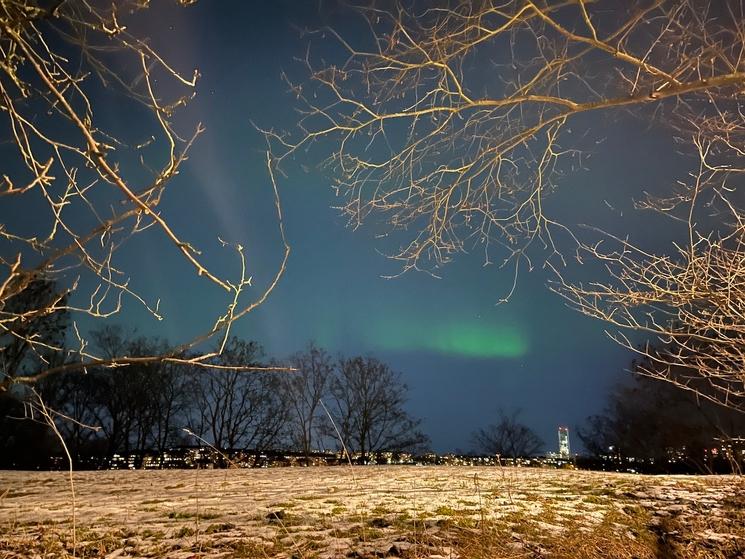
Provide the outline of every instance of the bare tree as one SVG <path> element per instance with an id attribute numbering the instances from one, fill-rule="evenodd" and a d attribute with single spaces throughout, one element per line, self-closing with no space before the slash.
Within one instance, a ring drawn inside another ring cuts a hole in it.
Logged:
<path id="1" fill-rule="evenodd" d="M 723 408 L 705 400 L 697 399 L 693 394 L 678 389 L 673 385 L 637 372 L 656 366 L 645 359 L 631 365 L 635 375 L 626 377 L 613 387 L 606 406 L 602 413 L 589 417 L 585 425 L 576 432 L 587 449 L 597 456 L 612 454 L 616 456 L 654 459 L 655 467 L 663 471 L 671 466 L 668 462 L 670 450 L 687 464 L 700 471 L 710 473 L 712 464 L 705 461 L 706 451 L 716 445 L 716 439 L 727 440 L 740 435 L 745 427 L 745 416 L 732 409 Z"/>
<path id="2" fill-rule="evenodd" d="M 156 451 L 160 453 L 183 439 L 183 428 L 188 425 L 201 436 L 211 439 L 217 446 L 229 448 L 244 445 L 261 450 L 276 444 L 284 430 L 287 416 L 279 379 L 263 371 L 247 373 L 233 368 L 220 369 L 220 360 L 240 362 L 247 367 L 260 367 L 261 348 L 255 344 L 231 339 L 223 356 L 214 359 L 216 369 L 189 368 L 165 361 L 134 363 L 118 369 L 98 367 L 82 375 L 73 370 L 45 377 L 38 385 L 42 399 L 53 408 L 59 432 L 67 443 L 72 455 L 79 459 L 82 450 L 88 455 Z M 166 344 L 158 340 L 135 336 L 121 328 L 109 327 L 91 333 L 91 339 L 96 343 L 98 352 L 103 356 L 125 354 L 133 357 L 157 354 Z M 100 433 L 91 430 L 88 426 L 100 427 Z"/>
<path id="3" fill-rule="evenodd" d="M 742 193 L 745 75 L 745 8 L 742 2 L 712 2 L 708 0 L 669 0 L 625 2 L 487 0 L 476 2 L 396 2 L 392 9 L 365 7 L 356 9 L 370 35 L 345 36 L 333 29 L 322 29 L 317 38 L 329 37 L 345 50 L 339 63 L 306 57 L 309 82 L 291 85 L 303 108 L 296 132 L 264 131 L 277 162 L 282 162 L 317 143 L 320 150 L 332 146 L 325 163 L 351 226 L 356 227 L 371 216 L 381 218 L 395 234 L 381 237 L 403 240 L 390 254 L 406 269 L 436 269 L 461 251 L 483 247 L 487 264 L 493 259 L 489 247 L 499 246 L 499 257 L 516 275 L 540 253 L 558 274 L 554 288 L 584 313 L 648 336 L 651 343 L 638 351 L 667 366 L 648 373 L 694 391 L 700 378 L 714 389 L 706 397 L 741 410 L 745 405 L 745 331 L 743 286 L 745 255 Z M 606 133 L 595 124 L 624 118 L 665 129 L 690 159 L 691 176 L 670 190 L 661 183 L 638 206 L 679 220 L 688 228 L 668 252 L 654 252 L 630 241 L 626 234 L 579 237 L 549 212 L 545 202 L 577 168 L 584 167 L 583 148 Z M 560 236 L 578 244 L 577 257 L 607 263 L 608 277 L 582 283 L 566 278 Z M 662 345 L 669 348 L 663 356 L 649 349 Z M 635 347 L 622 333 L 615 337 L 626 346 Z M 684 367 L 688 373 L 675 377 L 669 372 Z"/>
<path id="4" fill-rule="evenodd" d="M 325 431 L 327 421 L 320 407 L 320 402 L 329 394 L 329 390 L 335 371 L 335 365 L 330 355 L 324 350 L 311 342 L 304 351 L 294 354 L 289 360 L 289 364 L 297 371 L 292 374 L 283 377 L 283 387 L 286 392 L 290 411 L 290 420 L 293 443 L 308 456 L 315 448 L 317 434 Z"/>
<path id="5" fill-rule="evenodd" d="M 150 382 L 155 376 L 157 362 L 144 362 L 117 369 L 99 367 L 89 372 L 90 381 L 82 386 L 91 392 L 91 405 L 88 411 L 95 418 L 92 424 L 100 427 L 107 443 L 106 455 L 110 455 L 117 452 L 143 451 L 149 446 L 154 404 L 160 396 L 152 390 L 156 386 Z M 134 337 L 119 327 L 106 327 L 91 333 L 91 338 L 96 345 L 97 351 L 105 358 L 118 355 L 127 355 L 136 358 L 141 355 L 151 355 L 154 344 L 147 339 Z"/>
<path id="6" fill-rule="evenodd" d="M 24 420 L 28 408 L 23 401 L 9 392 L 0 392 L 0 467 L 13 469 L 17 468 L 28 469 L 34 469 L 47 464 L 50 456 L 59 452 L 59 444 L 47 426 L 35 421 Z"/>
<path id="7" fill-rule="evenodd" d="M 480 451 L 511 458 L 526 457 L 534 455 L 542 450 L 544 443 L 530 428 L 518 421 L 519 411 L 515 411 L 509 416 L 500 410 L 498 423 L 491 424 L 474 432 L 472 436 L 474 442 Z"/>
<path id="8" fill-rule="evenodd" d="M 4 217 L 0 226 L 0 325 L 4 348 L 12 354 L 8 338 L 36 353 L 57 353 L 63 356 L 56 365 L 24 369 L 22 375 L 9 368 L 3 369 L 2 387 L 15 383 L 32 383 L 53 373 L 95 367 L 159 361 L 183 362 L 185 352 L 210 338 L 218 337 L 217 353 L 224 347 L 232 323 L 262 303 L 282 275 L 290 249 L 284 241 L 279 200 L 276 196 L 279 235 L 286 248 L 284 258 L 266 287 L 250 298 L 246 292 L 251 280 L 241 244 L 232 245 L 236 255 L 235 273 L 226 275 L 211 268 L 203 254 L 171 224 L 168 207 L 163 204 L 166 191 L 179 172 L 195 140 L 204 130 L 200 123 L 185 131 L 174 115 L 193 97 L 200 72 L 190 67 L 187 76 L 157 53 L 151 42 L 131 31 L 133 14 L 149 4 L 134 0 L 115 2 L 4 0 L 0 1 L 0 106 L 5 125 L 0 128 L 0 150 L 5 168 L 0 183 Z M 160 354 L 132 357 L 125 354 L 98 355 L 77 322 L 81 315 L 105 324 L 129 303 L 140 305 L 156 319 L 161 320 L 160 300 L 140 293 L 137 272 L 142 263 L 134 262 L 130 271 L 118 255 L 123 244 L 136 235 L 164 237 L 195 274 L 224 295 L 225 307 L 208 320 L 203 334 L 164 349 Z M 70 348 L 24 333 L 25 325 L 64 313 L 70 314 L 76 341 Z M 20 312 L 12 302 L 36 285 L 56 285 L 56 290 Z M 117 111 L 127 112 L 139 126 L 110 126 L 103 115 L 115 105 Z M 212 356 L 191 352 L 191 364 L 206 363 Z M 13 213 L 26 216 L 26 220 L 9 219 Z"/>
<path id="9" fill-rule="evenodd" d="M 38 395 L 53 409 L 60 434 L 67 443 L 73 456 L 79 456 L 82 448 L 90 454 L 111 454 L 117 452 L 156 450 L 162 451 L 175 442 L 177 433 L 183 427 L 189 397 L 193 393 L 190 376 L 176 364 L 160 361 L 147 361 L 116 369 L 105 367 L 92 368 L 85 374 L 69 371 L 43 378 L 38 385 Z M 167 344 L 158 340 L 136 336 L 120 327 L 110 326 L 91 332 L 90 338 L 96 345 L 95 350 L 103 356 L 127 355 L 131 357 L 157 355 Z M 93 431 L 89 426 L 100 427 L 100 433 Z"/>
<path id="10" fill-rule="evenodd" d="M 340 358 L 336 375 L 331 384 L 332 414 L 336 425 L 347 448 L 352 452 L 358 453 L 361 461 L 366 464 L 371 453 L 382 451 L 410 450 L 419 448 L 427 444 L 430 439 L 419 430 L 420 421 L 412 418 L 403 408 L 406 398 L 407 386 L 401 382 L 400 375 L 391 370 L 389 366 L 371 357 Z"/>
<path id="11" fill-rule="evenodd" d="M 43 402 L 56 412 L 57 428 L 75 461 L 79 461 L 84 456 L 102 456 L 108 448 L 106 437 L 99 423 L 104 416 L 97 387 L 100 377 L 96 373 L 82 374 L 73 371 L 47 377 L 37 385 L 38 393 Z M 23 397 L 27 402 L 34 394 L 24 394 Z"/>
<path id="12" fill-rule="evenodd" d="M 0 368 L 3 379 L 12 379 L 64 363 L 65 357 L 64 350 L 69 319 L 69 313 L 63 309 L 44 314 L 37 314 L 36 310 L 54 303 L 57 299 L 57 291 L 53 282 L 42 280 L 36 280 L 31 282 L 22 290 L 6 300 L 3 308 L 0 312 L 0 323 L 3 316 L 24 317 L 19 320 L 11 320 L 4 327 L 0 327 Z M 38 398 L 24 387 L 7 385 L 5 391 L 0 384 L 5 410 L 28 410 L 27 404 Z M 92 432 L 77 429 L 81 426 L 73 421 L 69 426 L 75 436 L 70 440 L 76 453 L 83 439 L 88 439 Z M 22 412 L 13 417 L 10 421 L 2 422 L 2 429 L 17 430 L 19 434 L 26 430 L 35 428 L 19 425 Z M 61 387 L 48 392 L 59 402 L 63 395 L 71 396 L 74 391 L 73 386 L 68 390 Z M 81 411 L 83 398 L 72 398 L 66 407 Z"/>
<path id="13" fill-rule="evenodd" d="M 177 364 L 165 362 L 159 362 L 156 367 L 155 374 L 150 377 L 148 384 L 155 397 L 151 405 L 150 437 L 148 446 L 162 454 L 168 447 L 173 445 L 183 438 L 182 430 L 186 422 L 195 391 L 194 378 L 187 370 Z"/>
<path id="14" fill-rule="evenodd" d="M 280 378 L 275 374 L 267 372 L 255 372 L 248 374 L 231 368 L 219 369 L 220 362 L 248 364 L 259 368 L 263 351 L 258 344 L 231 338 L 221 356 L 215 359 L 218 368 L 207 371 L 198 371 L 196 379 L 197 386 L 194 398 L 195 415 L 189 428 L 199 436 L 208 440 L 217 448 L 226 449 L 242 448 L 259 451 L 275 448 L 281 443 L 287 427 L 288 415 L 288 406 L 280 385 Z"/>

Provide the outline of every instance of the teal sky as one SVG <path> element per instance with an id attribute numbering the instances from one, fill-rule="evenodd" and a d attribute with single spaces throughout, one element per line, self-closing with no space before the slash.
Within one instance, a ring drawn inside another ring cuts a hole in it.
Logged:
<path id="1" fill-rule="evenodd" d="M 410 385 L 410 411 L 425 420 L 423 425 L 437 450 L 469 449 L 470 432 L 493 421 L 498 410 L 522 409 L 522 419 L 543 436 L 549 451 L 555 448 L 557 425 L 575 427 L 602 408 L 607 390 L 630 364 L 631 356 L 607 338 L 603 325 L 571 311 L 546 288 L 547 272 L 540 266 L 520 274 L 515 294 L 507 303 L 497 304 L 512 286 L 512 271 L 484 265 L 483 253 L 463 254 L 441 272 L 441 279 L 413 271 L 393 280 L 383 277 L 400 271 L 396 264 L 382 255 L 395 248 L 396 238 L 378 239 L 375 225 L 351 231 L 333 208 L 335 195 L 311 154 L 306 162 L 299 158 L 279 181 L 286 229 L 292 252 L 286 275 L 265 305 L 235 327 L 234 333 L 261 342 L 271 357 L 282 358 L 314 340 L 334 354 L 371 354 L 388 361 Z M 237 261 L 228 249 L 221 249 L 217 237 L 245 245 L 255 293 L 260 293 L 273 275 L 282 255 L 270 185 L 264 166 L 263 140 L 251 125 L 289 129 L 295 121 L 294 102 L 280 76 L 283 70 L 295 76 L 301 71 L 294 59 L 304 54 L 307 43 L 292 26 L 315 26 L 326 16 L 315 4 L 285 0 L 278 2 L 201 1 L 185 9 L 162 5 L 138 23 L 153 39 L 154 46 L 183 71 L 197 66 L 202 74 L 197 96 L 182 117 L 186 123 L 202 121 L 207 129 L 161 207 L 174 228 L 205 252 L 208 261 L 223 270 L 237 272 Z M 547 204 L 552 212 L 574 226 L 592 214 L 611 228 L 620 220 L 619 211 L 628 210 L 630 195 L 661 179 L 649 172 L 668 173 L 677 162 L 672 139 L 633 120 L 602 123 L 607 129 L 607 139 L 588 162 L 589 171 L 577 172 Z M 149 295 L 162 294 L 163 322 L 155 322 L 130 303 L 123 321 L 176 342 L 205 330 L 226 302 L 225 296 L 195 277 L 166 240 L 151 236 L 133 239 L 121 256 L 137 263 L 136 288 Z M 651 221 L 627 217 L 637 238 L 666 242 L 668 233 Z M 116 125 L 137 120 L 113 108 L 107 118 Z M 159 22 L 172 21 L 166 30 Z"/>
<path id="2" fill-rule="evenodd" d="M 538 264 L 532 272 L 521 272 L 514 296 L 507 303 L 497 304 L 512 286 L 512 272 L 495 266 L 484 267 L 483 253 L 476 249 L 440 271 L 441 279 L 413 271 L 395 279 L 383 279 L 400 271 L 396 263 L 382 256 L 396 246 L 396 238 L 377 239 L 380 230 L 374 223 L 351 231 L 332 207 L 336 202 L 328 177 L 319 171 L 312 153 L 288 165 L 280 183 L 286 230 L 293 251 L 285 276 L 266 304 L 234 328 L 236 334 L 262 342 L 270 356 L 282 358 L 314 340 L 334 354 L 371 354 L 384 359 L 402 373 L 410 388 L 410 411 L 424 419 L 424 427 L 438 450 L 468 449 L 471 431 L 492 421 L 498 410 L 522 409 L 522 418 L 554 448 L 556 425 L 577 426 L 602 407 L 608 389 L 630 364 L 631 355 L 606 338 L 603 324 L 576 314 L 546 289 L 547 272 Z M 199 242 L 199 246 L 227 271 L 237 264 L 228 251 L 220 249 L 215 236 L 245 245 L 256 294 L 260 292 L 273 275 L 281 255 L 269 181 L 264 168 L 263 140 L 250 123 L 287 130 L 295 123 L 294 102 L 280 74 L 303 75 L 294 59 L 303 55 L 307 45 L 293 26 L 314 26 L 327 17 L 340 17 L 312 4 L 287 1 L 257 5 L 199 2 L 185 10 L 168 10 L 175 25 L 153 37 L 157 44 L 183 67 L 198 66 L 203 76 L 199 90 L 185 117 L 202 121 L 208 127 L 164 206 L 174 226 Z M 676 158 L 671 139 L 632 120 L 603 124 L 603 117 L 594 116 L 605 140 L 588 161 L 588 171 L 577 172 L 547 204 L 550 211 L 575 226 L 592 214 L 611 227 L 630 206 L 630 196 L 658 179 L 648 169 L 668 173 Z M 174 340 L 198 332 L 224 301 L 223 294 L 207 289 L 191 275 L 164 240 L 161 247 L 148 241 L 151 256 L 140 280 L 146 289 L 170 291 L 162 303 L 166 319 L 162 324 L 130 316 L 142 330 L 154 329 Z M 626 217 L 638 238 L 661 239 L 664 233 L 654 221 Z M 139 258 L 141 248 L 135 243 L 129 247 Z M 155 19 L 143 23 L 158 26 Z"/>

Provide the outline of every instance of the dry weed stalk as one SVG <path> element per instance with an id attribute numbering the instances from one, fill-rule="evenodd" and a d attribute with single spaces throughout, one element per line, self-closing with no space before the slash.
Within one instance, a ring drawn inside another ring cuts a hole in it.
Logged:
<path id="1" fill-rule="evenodd" d="M 737 189 L 742 176 L 745 65 L 745 6 L 742 1 L 658 0 L 627 2 L 588 1 L 483 0 L 437 4 L 396 2 L 394 8 L 358 7 L 369 39 L 324 28 L 312 38 L 330 36 L 343 47 L 346 58 L 338 64 L 305 57 L 310 82 L 291 86 L 303 107 L 296 132 L 264 131 L 278 164 L 315 144 L 331 151 L 325 164 L 331 170 L 342 212 L 355 228 L 371 216 L 384 218 L 383 234 L 403 241 L 390 257 L 401 262 L 403 271 L 421 269 L 433 272 L 459 252 L 481 245 L 489 264 L 491 246 L 500 245 L 502 264 L 512 266 L 516 282 L 519 270 L 546 249 L 558 275 L 555 288 L 584 313 L 645 334 L 672 347 L 660 353 L 649 345 L 638 351 L 661 367 L 648 372 L 729 406 L 743 409 L 745 390 L 743 203 Z M 584 165 L 583 149 L 600 114 L 612 118 L 624 113 L 667 127 L 692 161 L 692 179 L 671 196 L 659 195 L 667 185 L 660 185 L 640 206 L 687 222 L 689 238 L 670 254 L 652 254 L 618 236 L 615 252 L 579 238 L 547 210 L 545 200 L 572 171 Z M 565 262 L 559 235 L 578 243 L 581 258 L 590 256 L 607 264 L 612 279 L 583 286 L 564 279 Z M 621 334 L 616 338 L 630 348 L 633 344 Z"/>
<path id="2" fill-rule="evenodd" d="M 3 155 L 6 168 L 0 182 L 0 196 L 5 204 L 29 213 L 25 223 L 1 223 L 0 330 L 3 351 L 13 344 L 22 346 L 35 363 L 21 372 L 4 366 L 1 384 L 4 389 L 14 383 L 33 383 L 53 373 L 99 366 L 110 367 L 163 360 L 206 367 L 211 357 L 222 351 L 233 323 L 263 303 L 282 275 L 290 251 L 284 235 L 278 192 L 269 160 L 269 173 L 274 189 L 279 233 L 284 246 L 284 257 L 268 286 L 256 296 L 248 295 L 251 279 L 242 245 L 234 245 L 239 270 L 234 279 L 214 271 L 204 255 L 179 233 L 160 204 L 170 183 L 178 175 L 192 145 L 204 129 L 200 123 L 188 134 L 181 134 L 174 123 L 174 114 L 193 97 L 199 74 L 183 75 L 150 46 L 150 42 L 129 31 L 126 22 L 148 4 L 133 0 L 105 4 L 83 0 L 40 2 L 29 0 L 0 0 L 0 108 L 5 119 Z M 198 337 L 181 343 L 160 354 L 135 357 L 126 355 L 98 356 L 78 324 L 81 316 L 100 322 L 118 315 L 126 301 L 135 301 L 160 321 L 160 300 L 151 301 L 136 291 L 138 261 L 130 271 L 118 255 L 122 245 L 141 235 L 162 236 L 196 274 L 225 295 L 225 307 Z M 50 343 L 25 327 L 30 323 L 67 312 L 73 319 L 76 347 Z M 53 296 L 14 305 L 29 287 L 42 280 L 58 287 Z M 127 111 L 134 125 L 125 128 L 107 123 L 106 113 L 113 99 L 123 100 L 118 110 Z M 216 352 L 195 356 L 187 351 L 210 339 L 218 339 Z M 240 362 L 225 368 L 246 368 Z"/>
<path id="3" fill-rule="evenodd" d="M 68 477 L 71 496 L 70 506 L 71 510 L 72 557 L 75 557 L 77 552 L 77 505 L 74 479 L 73 475 L 74 471 L 74 464 L 73 459 L 65 440 L 57 425 L 57 419 L 75 422 L 83 428 L 98 431 L 100 427 L 83 424 L 73 418 L 63 415 L 47 406 L 37 391 L 32 386 L 31 391 L 33 399 L 25 403 L 27 418 L 49 427 L 60 444 L 67 460 L 68 468 Z"/>

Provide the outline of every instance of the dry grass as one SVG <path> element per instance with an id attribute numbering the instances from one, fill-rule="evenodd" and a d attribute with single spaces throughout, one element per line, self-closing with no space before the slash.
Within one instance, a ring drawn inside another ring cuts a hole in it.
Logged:
<path id="1" fill-rule="evenodd" d="M 554 470 L 434 467 L 366 467 L 351 472 L 346 468 L 294 468 L 270 470 L 77 472 L 78 520 L 76 556 L 81 557 L 164 557 L 180 559 L 227 557 L 305 559 L 396 557 L 405 559 L 444 558 L 481 559 L 518 558 L 599 559 L 632 558 L 732 558 L 745 556 L 745 503 L 742 479 L 733 477 L 661 476 L 657 477 Z M 0 481 L 0 545 L 0 558 L 65 558 L 73 556 L 70 504 L 63 474 L 57 473 L 1 472 Z"/>
<path id="2" fill-rule="evenodd" d="M 511 531 L 497 525 L 491 525 L 482 530 L 461 533 L 454 544 L 459 556 L 474 559 L 494 559 L 524 557 L 541 557 L 583 559 L 626 559 L 630 558 L 649 559 L 658 557 L 658 547 L 655 535 L 650 532 L 644 518 L 647 515 L 629 516 L 618 514 L 608 514 L 599 525 L 589 528 L 578 522 L 564 526 L 560 533 L 525 530 L 526 526 L 514 527 Z"/>

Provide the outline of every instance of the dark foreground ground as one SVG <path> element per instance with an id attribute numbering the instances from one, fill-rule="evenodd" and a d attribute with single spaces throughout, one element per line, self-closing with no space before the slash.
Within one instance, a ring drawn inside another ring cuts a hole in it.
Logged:
<path id="1" fill-rule="evenodd" d="M 106 557 L 241 558 L 371 558 L 375 557 L 480 559 L 510 557 L 604 558 L 745 557 L 745 483 L 734 476 L 646 476 L 581 471 L 505 468 L 385 466 L 381 467 L 331 467 L 248 470 L 110 471 L 75 473 L 73 499 L 68 474 L 61 472 L 0 472 L 0 558 Z"/>

